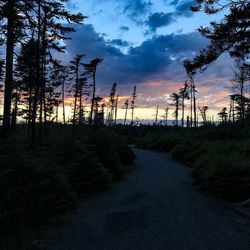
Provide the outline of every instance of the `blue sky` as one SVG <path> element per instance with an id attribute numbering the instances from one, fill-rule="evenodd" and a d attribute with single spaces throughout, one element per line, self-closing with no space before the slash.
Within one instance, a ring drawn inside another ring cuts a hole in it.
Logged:
<path id="1" fill-rule="evenodd" d="M 183 59 L 192 58 L 203 48 L 207 47 L 208 41 L 197 32 L 197 28 L 201 26 L 208 26 L 211 20 L 219 20 L 223 17 L 223 13 L 216 16 L 208 16 L 202 13 L 194 13 L 189 10 L 194 0 L 94 0 L 70 0 L 67 7 L 73 12 L 81 12 L 88 17 L 82 26 L 74 25 L 76 32 L 70 35 L 72 40 L 66 42 L 68 46 L 66 55 L 60 55 L 61 59 L 65 61 L 70 60 L 75 54 L 86 54 L 85 61 L 98 57 L 104 58 L 104 63 L 99 67 L 97 77 L 98 91 L 101 96 L 107 96 L 113 82 L 117 82 L 119 94 L 125 97 L 131 95 L 132 89 L 135 83 L 138 87 L 138 95 L 137 106 L 146 109 L 151 109 L 158 105 L 164 107 L 168 105 L 170 94 L 181 87 L 186 79 L 185 71 L 182 65 Z M 219 110 L 225 103 L 228 93 L 229 81 L 232 77 L 232 63 L 227 55 L 222 55 L 217 62 L 213 63 L 205 73 L 196 77 L 198 92 L 198 105 L 208 105 L 213 110 Z"/>

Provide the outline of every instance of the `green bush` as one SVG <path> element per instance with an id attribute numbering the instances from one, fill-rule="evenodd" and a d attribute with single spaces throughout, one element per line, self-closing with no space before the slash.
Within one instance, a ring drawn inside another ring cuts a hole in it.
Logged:
<path id="1" fill-rule="evenodd" d="M 137 140 L 137 146 L 145 148 L 154 149 L 165 152 L 170 152 L 173 158 L 184 163 L 192 168 L 192 172 L 195 179 L 209 191 L 219 195 L 224 198 L 236 201 L 247 199 L 250 197 L 250 127 L 248 123 L 229 124 L 217 127 L 213 126 L 209 127 L 203 127 L 191 130 L 187 129 L 172 131 L 166 130 L 165 132 L 153 133 L 148 134 Z"/>
<path id="2" fill-rule="evenodd" d="M 236 201 L 242 200 L 246 199 L 250 197 L 250 176 L 249 159 L 245 158 L 234 153 L 227 155 L 207 155 L 202 157 L 197 160 L 193 166 L 193 174 L 196 178 L 207 190 L 231 200 Z"/>
<path id="3" fill-rule="evenodd" d="M 52 126 L 43 131 L 42 137 L 33 145 L 27 143 L 25 133 L 18 133 L 17 136 L 7 141 L 0 141 L 0 232 L 1 236 L 0 249 L 5 249 L 18 250 L 25 249 L 32 239 L 34 232 L 59 215 L 63 215 L 71 209 L 75 207 L 77 199 L 96 192 L 102 191 L 113 180 L 121 176 L 125 164 L 131 164 L 135 156 L 124 140 L 107 129 L 103 128 L 97 128 L 62 126 L 54 127 Z"/>

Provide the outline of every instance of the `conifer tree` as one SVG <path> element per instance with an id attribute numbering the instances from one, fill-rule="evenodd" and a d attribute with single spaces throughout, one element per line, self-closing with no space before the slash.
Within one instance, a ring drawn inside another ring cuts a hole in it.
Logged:
<path id="1" fill-rule="evenodd" d="M 128 110 L 129 106 L 129 100 L 126 100 L 124 104 L 125 105 L 124 109 L 125 107 L 125 114 L 124 121 L 123 125 L 126 125 L 127 119 Z"/>
<path id="2" fill-rule="evenodd" d="M 88 76 L 92 78 L 92 86 L 93 88 L 92 93 L 91 106 L 89 122 L 89 125 L 92 125 L 93 119 L 94 104 L 95 100 L 96 90 L 96 74 L 97 68 L 103 61 L 103 59 L 98 58 L 94 58 L 90 63 L 86 64 L 84 64 L 85 69 Z"/>
<path id="3" fill-rule="evenodd" d="M 171 105 L 175 107 L 174 116 L 175 114 L 175 126 L 179 127 L 177 126 L 179 125 L 178 121 L 179 113 L 179 109 L 181 105 L 181 96 L 178 94 L 174 92 L 174 94 L 173 92 L 171 96 L 173 103 Z"/>
<path id="4" fill-rule="evenodd" d="M 76 124 L 77 108 L 79 96 L 81 85 L 82 87 L 82 82 L 83 80 L 81 76 L 82 75 L 80 71 L 81 67 L 79 67 L 84 65 L 81 61 L 84 56 L 85 55 L 76 55 L 73 60 L 70 61 L 70 72 L 72 75 L 71 81 L 74 81 L 73 89 L 74 93 L 74 103 L 73 112 L 73 116 L 72 120 L 73 124 Z"/>
<path id="5" fill-rule="evenodd" d="M 186 81 L 183 88 L 180 88 L 180 92 L 179 93 L 181 97 L 181 101 L 182 113 L 182 127 L 184 127 L 184 121 L 185 105 L 185 99 L 188 99 L 189 101 L 189 98 L 190 100 L 188 91 L 189 87 L 187 81 Z"/>
<path id="6" fill-rule="evenodd" d="M 249 56 L 250 47 L 249 38 L 249 25 L 250 5 L 249 1 L 245 0 L 240 1 L 228 0 L 224 1 L 220 0 L 216 1 L 204 0 L 196 0 L 196 4 L 191 8 L 194 12 L 201 11 L 209 15 L 215 14 L 221 12 L 228 12 L 220 22 L 211 22 L 210 27 L 203 27 L 199 28 L 199 32 L 204 36 L 210 40 L 209 46 L 201 51 L 199 55 L 195 57 L 193 61 L 189 61 L 190 67 L 192 70 L 200 68 L 202 70 L 206 69 L 206 66 L 218 58 L 222 53 L 227 52 L 234 58 L 239 58 L 243 59 L 245 64 L 249 66 L 249 62 L 246 60 Z"/>
<path id="7" fill-rule="evenodd" d="M 133 91 L 132 95 L 131 108 L 131 125 L 135 124 L 134 123 L 134 114 L 135 106 L 135 102 L 137 95 L 137 89 L 135 85 Z"/>

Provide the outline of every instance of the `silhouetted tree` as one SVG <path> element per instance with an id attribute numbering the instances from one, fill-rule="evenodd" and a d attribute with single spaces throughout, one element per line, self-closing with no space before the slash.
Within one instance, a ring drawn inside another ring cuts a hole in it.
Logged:
<path id="1" fill-rule="evenodd" d="M 137 89 L 135 85 L 134 88 L 132 95 L 131 108 L 131 125 L 135 124 L 134 123 L 134 114 L 135 106 L 135 102 L 137 95 L 137 91 L 136 93 Z"/>
<path id="2" fill-rule="evenodd" d="M 93 86 L 92 94 L 91 107 L 90 114 L 89 125 L 92 125 L 93 117 L 93 113 L 94 105 L 96 90 L 96 72 L 98 65 L 100 65 L 103 61 L 103 59 L 97 58 L 88 63 L 89 64 L 84 64 L 85 69 L 87 74 L 92 77 L 93 81 L 92 87 Z"/>
<path id="3" fill-rule="evenodd" d="M 174 116 L 175 114 L 175 125 L 178 126 L 178 119 L 179 113 L 179 109 L 181 105 L 181 96 L 178 94 L 174 92 L 174 94 L 173 92 L 171 96 L 173 103 L 174 104 L 170 104 L 175 107 Z"/>
<path id="4" fill-rule="evenodd" d="M 112 86 L 109 97 L 108 109 L 109 108 L 107 120 L 107 124 L 109 125 L 113 125 L 114 123 L 115 114 L 116 108 L 116 99 L 115 97 L 116 93 L 117 83 L 114 83 Z"/>
<path id="5" fill-rule="evenodd" d="M 202 11 L 209 15 L 221 12 L 227 13 L 223 19 L 219 22 L 211 22 L 210 27 L 203 27 L 199 28 L 199 32 L 204 36 L 210 40 L 210 44 L 207 48 L 202 50 L 199 55 L 194 58 L 190 65 L 192 70 L 199 68 L 204 70 L 208 64 L 217 59 L 221 54 L 225 52 L 229 52 L 232 57 L 239 58 L 246 58 L 249 54 L 250 45 L 249 44 L 249 19 L 250 5 L 249 1 L 245 0 L 239 1 L 230 0 L 224 1 L 196 0 L 196 5 L 191 8 L 194 11 Z M 245 61 L 245 63 L 249 65 L 249 62 Z"/>
<path id="6" fill-rule="evenodd" d="M 118 108 L 119 99 L 119 95 L 116 96 L 115 109 L 115 122 L 114 122 L 116 126 L 117 122 L 117 118 Z"/>
<path id="7" fill-rule="evenodd" d="M 158 118 L 159 110 L 159 106 L 156 107 L 155 121 L 155 125 L 159 124 L 158 123 Z"/>
<path id="8" fill-rule="evenodd" d="M 226 123 L 227 122 L 228 112 L 227 114 L 227 109 L 225 106 L 218 114 L 219 118 L 221 119 L 222 123 Z"/>
<path id="9" fill-rule="evenodd" d="M 245 119 L 246 108 L 247 109 L 248 98 L 245 97 L 245 92 L 247 80 L 248 82 L 250 78 L 250 72 L 248 68 L 241 62 L 243 61 L 237 61 L 237 70 L 239 70 L 235 72 L 235 77 L 233 80 L 234 86 L 234 90 L 238 92 L 234 95 L 231 96 L 231 99 L 235 102 L 238 104 L 237 108 L 240 121 Z"/>
<path id="10" fill-rule="evenodd" d="M 191 111 L 190 124 L 192 128 L 193 126 L 193 122 L 195 129 L 197 126 L 197 119 L 196 102 L 196 91 L 197 93 L 196 87 L 194 84 L 194 80 L 193 78 L 196 73 L 197 72 L 193 69 L 189 60 L 185 60 L 184 63 L 183 63 L 186 70 L 188 76 L 190 80 L 190 93 L 191 103 L 190 107 Z"/>
<path id="11" fill-rule="evenodd" d="M 190 99 L 188 91 L 189 86 L 187 82 L 188 81 L 186 81 L 183 88 L 180 88 L 180 92 L 179 93 L 181 97 L 182 114 L 182 127 L 184 127 L 184 121 L 185 105 L 185 99 L 189 100 Z"/>
<path id="12" fill-rule="evenodd" d="M 16 63 L 16 77 L 18 80 L 18 88 L 20 89 L 21 93 L 21 100 L 20 100 L 22 107 L 22 114 L 23 118 L 27 121 L 28 127 L 28 134 L 30 134 L 32 114 L 33 103 L 34 99 L 35 86 L 36 76 L 36 54 L 37 44 L 36 46 L 37 40 L 36 42 L 34 38 L 31 38 L 26 44 L 22 44 L 20 54 L 17 58 Z"/>
<path id="13" fill-rule="evenodd" d="M 165 109 L 165 113 L 166 114 L 162 115 L 162 117 L 164 120 L 165 127 L 166 126 L 168 126 L 168 121 L 169 109 L 167 106 Z"/>
<path id="14" fill-rule="evenodd" d="M 73 124 L 77 124 L 76 123 L 77 107 L 80 90 L 81 85 L 83 80 L 82 81 L 80 70 L 80 66 L 82 66 L 85 64 L 81 63 L 81 61 L 84 56 L 85 55 L 76 55 L 73 60 L 70 61 L 70 72 L 72 75 L 71 81 L 72 79 L 74 82 L 73 88 L 74 94 L 74 103 L 73 112 L 73 116 L 72 120 Z"/>
<path id="15" fill-rule="evenodd" d="M 104 123 L 104 111 L 105 105 L 103 101 L 103 98 L 98 96 L 96 98 L 95 96 L 94 105 L 94 124 L 103 125 Z"/>
<path id="16" fill-rule="evenodd" d="M 202 115 L 202 117 L 204 127 L 207 123 L 207 114 L 208 106 L 199 107 L 198 105 L 198 107 L 200 111 L 201 117 Z"/>
<path id="17" fill-rule="evenodd" d="M 125 111 L 124 124 L 125 125 L 126 125 L 127 117 L 128 110 L 129 106 L 129 100 L 126 100 L 124 104 L 126 106 L 124 107 Z"/>

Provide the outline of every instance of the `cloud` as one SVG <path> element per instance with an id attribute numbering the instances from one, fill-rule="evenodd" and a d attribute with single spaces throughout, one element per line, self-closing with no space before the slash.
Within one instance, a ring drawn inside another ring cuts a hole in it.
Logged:
<path id="1" fill-rule="evenodd" d="M 151 1 L 139 0 L 124 0 L 124 4 L 125 4 L 123 12 L 128 15 L 131 19 L 137 22 L 140 22 L 140 18 L 146 14 L 150 11 L 153 4 Z"/>
<path id="2" fill-rule="evenodd" d="M 127 45 L 127 42 L 119 39 L 115 39 L 111 41 L 107 41 L 95 31 L 92 25 L 75 26 L 77 31 L 73 34 L 71 34 L 72 40 L 66 41 L 68 54 L 63 55 L 65 63 L 78 53 L 82 53 L 86 54 L 85 63 L 96 57 L 104 58 L 104 63 L 98 67 L 97 74 L 97 82 L 98 94 L 105 96 L 109 94 L 112 83 L 117 82 L 119 95 L 130 95 L 134 85 L 138 85 L 138 107 L 152 107 L 158 105 L 162 107 L 166 106 L 169 94 L 179 89 L 187 78 L 185 70 L 182 64 L 185 58 L 193 58 L 196 53 L 201 49 L 207 46 L 208 41 L 196 32 L 187 34 L 156 35 L 137 46 L 128 48 L 126 54 L 116 45 Z M 226 104 L 228 89 L 231 71 L 229 56 L 223 55 L 202 74 L 195 75 L 195 81 L 198 89 L 197 102 L 201 107 L 204 103 L 214 109 L 218 110 Z"/>
<path id="3" fill-rule="evenodd" d="M 147 22 L 146 20 L 146 25 L 148 25 L 150 27 L 151 31 L 156 31 L 156 29 L 161 27 L 166 26 L 173 22 L 173 13 L 166 13 L 160 12 L 156 12 L 154 13 L 153 13 L 149 16 Z"/>
<path id="4" fill-rule="evenodd" d="M 122 52 L 117 46 L 123 47 L 129 45 L 128 42 L 120 39 L 116 39 L 109 41 L 107 41 L 96 32 L 92 25 L 82 25 L 80 26 L 75 26 L 77 31 L 75 33 L 71 34 L 72 40 L 66 41 L 67 45 L 68 57 L 72 57 L 77 54 L 86 54 L 86 60 L 90 60 L 96 57 L 104 58 L 104 62 L 99 71 L 99 76 L 102 86 L 108 86 L 113 82 L 118 82 L 122 85 L 131 84 L 139 84 L 151 79 L 160 78 L 166 79 L 175 77 L 176 73 L 174 72 L 166 72 L 166 67 L 173 65 L 177 65 L 175 71 L 181 69 L 183 75 L 182 59 L 192 57 L 193 53 L 198 51 L 207 45 L 207 41 L 196 32 L 189 34 L 166 35 L 154 36 L 135 47 L 129 47 L 126 53 Z"/>
<path id="5" fill-rule="evenodd" d="M 176 5 L 176 8 L 174 12 L 167 13 L 161 12 L 159 12 L 151 13 L 145 23 L 150 29 L 151 32 L 155 32 L 157 29 L 162 27 L 167 26 L 172 23 L 176 21 L 179 17 L 190 17 L 194 15 L 190 8 L 194 3 L 194 1 L 192 0 L 183 2 L 176 1 L 169 4 L 172 5 Z"/>
<path id="6" fill-rule="evenodd" d="M 120 47 L 126 47 L 130 46 L 130 43 L 121 39 L 115 39 L 108 41 L 109 44 Z"/>
<path id="7" fill-rule="evenodd" d="M 125 32 L 130 30 L 131 29 L 127 26 L 121 26 L 120 29 L 120 31 Z"/>
<path id="8" fill-rule="evenodd" d="M 181 3 L 177 5 L 176 10 L 176 16 L 178 17 L 180 16 L 189 17 L 193 16 L 193 12 L 190 9 L 191 6 L 194 5 L 194 1 L 192 0 L 188 1 L 181 2 Z"/>

